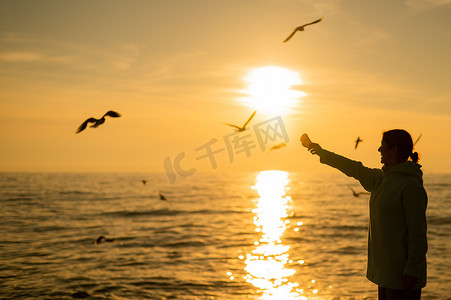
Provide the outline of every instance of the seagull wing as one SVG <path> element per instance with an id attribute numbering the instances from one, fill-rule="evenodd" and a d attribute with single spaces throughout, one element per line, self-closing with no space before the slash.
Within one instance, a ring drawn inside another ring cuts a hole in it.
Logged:
<path id="1" fill-rule="evenodd" d="M 304 24 L 302 27 L 310 25 L 315 24 L 323 20 L 323 18 L 321 18 L 319 19 L 314 21 L 310 23 Z"/>
<path id="2" fill-rule="evenodd" d="M 362 140 L 360 138 L 359 136 L 355 142 L 355 149 L 357 149 L 358 145 Z"/>
<path id="3" fill-rule="evenodd" d="M 247 124 L 249 123 L 256 113 L 256 111 L 253 112 L 253 113 L 246 122 L 243 126 L 243 128 L 246 128 Z"/>
<path id="4" fill-rule="evenodd" d="M 413 146 L 415 146 L 422 136 L 422 134 L 419 135 L 419 136 L 413 144 Z"/>
<path id="5" fill-rule="evenodd" d="M 112 111 L 111 110 L 106 113 L 105 114 L 103 117 L 107 116 L 112 117 L 121 117 L 121 116 L 118 112 Z"/>
<path id="6" fill-rule="evenodd" d="M 160 200 L 167 201 L 167 199 L 163 194 L 162 195 L 160 191 L 159 194 Z"/>
<path id="7" fill-rule="evenodd" d="M 99 236 L 95 242 L 95 245 L 97 245 L 102 242 L 103 238 L 104 239 L 106 238 L 103 236 Z"/>
<path id="8" fill-rule="evenodd" d="M 286 146 L 286 143 L 280 143 L 282 144 L 275 145 L 270 148 L 270 150 L 274 150 L 279 149 L 282 147 Z"/>
<path id="9" fill-rule="evenodd" d="M 76 131 L 76 135 L 77 134 L 84 130 L 85 129 L 86 129 L 88 123 L 94 123 L 98 120 L 92 117 L 88 119 L 82 123 Z"/>
<path id="10" fill-rule="evenodd" d="M 297 28 L 283 41 L 284 43 L 290 40 L 294 35 L 297 31 L 298 29 Z"/>
<path id="11" fill-rule="evenodd" d="M 353 193 L 353 195 L 358 196 L 358 194 L 354 191 L 356 190 L 352 189 L 349 185 L 348 187 Z"/>
<path id="12" fill-rule="evenodd" d="M 230 126 L 231 126 L 238 129 L 242 129 L 242 128 L 236 125 L 225 123 L 223 124 Z"/>

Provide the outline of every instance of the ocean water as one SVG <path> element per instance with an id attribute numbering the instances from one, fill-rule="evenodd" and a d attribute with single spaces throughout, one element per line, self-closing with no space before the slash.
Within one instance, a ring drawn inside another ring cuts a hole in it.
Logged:
<path id="1" fill-rule="evenodd" d="M 368 211 L 368 195 L 353 196 L 349 186 L 358 191 L 363 191 L 356 181 L 339 173 L 327 174 L 290 173 L 281 171 L 264 171 L 243 174 L 197 173 L 190 177 L 178 179 L 175 184 L 169 184 L 165 174 L 139 173 L 0 173 L 0 299 L 7 299 L 322 299 L 377 299 L 376 286 L 365 279 Z M 423 299 L 451 299 L 451 174 L 425 174 L 425 186 L 429 196 L 428 213 L 428 284 L 423 291 Z M 96 238 L 103 236 L 117 240 L 95 245 Z M 159 200 L 158 191 L 166 196 L 167 201 Z"/>

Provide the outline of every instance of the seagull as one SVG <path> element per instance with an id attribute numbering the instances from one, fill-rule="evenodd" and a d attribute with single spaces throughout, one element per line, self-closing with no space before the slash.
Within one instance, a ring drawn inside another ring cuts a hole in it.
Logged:
<path id="1" fill-rule="evenodd" d="M 106 113 L 99 119 L 96 119 L 92 117 L 84 121 L 76 131 L 76 134 L 80 133 L 82 131 L 87 128 L 88 123 L 95 123 L 89 127 L 96 128 L 105 122 L 105 116 L 114 117 L 114 118 L 122 116 L 118 113 L 110 110 Z"/>
<path id="2" fill-rule="evenodd" d="M 350 188 L 353 193 L 354 197 L 358 197 L 362 194 L 371 194 L 367 192 L 358 192 L 360 193 L 355 192 L 352 188 L 348 186 L 349 190 Z"/>
<path id="3" fill-rule="evenodd" d="M 242 127 L 240 127 L 236 125 L 224 123 L 226 125 L 231 126 L 237 128 L 237 131 L 242 132 L 240 131 L 245 131 L 246 129 L 247 124 L 249 123 L 256 113 L 256 112 L 255 110 L 246 122 Z"/>
<path id="4" fill-rule="evenodd" d="M 116 240 L 115 238 L 110 239 L 105 237 L 106 236 L 99 236 L 95 242 L 95 246 L 96 245 L 100 244 L 104 239 L 105 242 L 109 242 L 113 243 L 117 241 Z"/>
<path id="5" fill-rule="evenodd" d="M 167 201 L 167 198 L 159 191 L 158 191 L 160 199 L 160 200 Z"/>
<path id="6" fill-rule="evenodd" d="M 297 31 L 304 31 L 304 27 L 310 25 L 317 23 L 323 20 L 323 18 L 321 18 L 317 20 L 310 23 L 305 24 L 294 29 L 294 30 L 284 41 L 284 43 L 290 40 L 294 35 Z"/>
<path id="7" fill-rule="evenodd" d="M 277 145 L 272 146 L 270 149 L 270 150 L 274 150 L 279 149 L 283 147 L 287 146 L 285 142 L 284 142 L 282 143 L 281 143 Z"/>
<path id="8" fill-rule="evenodd" d="M 355 149 L 357 149 L 359 143 L 363 141 L 363 140 L 360 139 L 360 137 L 358 137 L 355 142 Z"/>

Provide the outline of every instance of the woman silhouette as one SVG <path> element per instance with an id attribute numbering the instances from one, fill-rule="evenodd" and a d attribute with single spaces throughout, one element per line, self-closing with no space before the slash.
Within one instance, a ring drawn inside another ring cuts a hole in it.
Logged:
<path id="1" fill-rule="evenodd" d="M 427 196 L 423 184 L 421 167 L 418 163 L 418 152 L 412 153 L 413 143 L 410 134 L 404 130 L 396 129 L 384 132 L 380 146 L 378 150 L 381 154 L 382 169 L 364 167 L 361 162 L 354 161 L 321 148 L 320 144 L 312 143 L 305 134 L 301 138 L 301 142 L 311 153 L 319 156 L 321 163 L 326 164 L 339 170 L 345 174 L 358 180 L 366 191 L 371 193 L 369 204 L 369 224 L 368 245 L 367 278 L 378 286 L 379 299 L 396 300 L 421 299 L 421 290 L 426 284 L 426 275 L 427 229 L 426 218 Z"/>

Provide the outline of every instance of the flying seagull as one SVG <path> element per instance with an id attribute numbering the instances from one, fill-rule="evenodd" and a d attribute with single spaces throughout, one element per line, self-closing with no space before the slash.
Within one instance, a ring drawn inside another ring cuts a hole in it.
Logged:
<path id="1" fill-rule="evenodd" d="M 359 143 L 363 141 L 363 140 L 360 139 L 360 137 L 358 137 L 355 142 L 355 149 L 357 149 Z"/>
<path id="2" fill-rule="evenodd" d="M 352 189 L 352 188 L 348 186 L 349 190 L 350 188 L 352 192 L 354 197 L 358 197 L 362 194 L 371 194 L 367 192 L 360 192 L 358 193 L 353 190 L 355 189 Z"/>
<path id="3" fill-rule="evenodd" d="M 159 191 L 158 191 L 160 199 L 160 200 L 165 201 L 167 201 L 167 198 Z"/>
<path id="4" fill-rule="evenodd" d="M 104 236 L 99 236 L 95 242 L 95 246 L 96 245 L 100 244 L 102 241 L 113 243 L 117 241 L 116 240 L 115 238 L 109 239 L 111 238 L 107 238 Z"/>
<path id="5" fill-rule="evenodd" d="M 297 31 L 304 31 L 304 27 L 310 25 L 317 23 L 323 20 L 323 18 L 321 18 L 317 20 L 310 23 L 305 24 L 294 29 L 294 31 L 283 41 L 285 42 L 289 41 L 294 35 Z"/>
<path id="6" fill-rule="evenodd" d="M 270 150 L 274 150 L 279 149 L 283 147 L 287 146 L 285 142 L 282 142 L 282 143 L 275 145 L 270 148 Z"/>
<path id="7" fill-rule="evenodd" d="M 106 113 L 99 119 L 96 119 L 92 117 L 84 121 L 77 130 L 76 133 L 77 134 L 84 130 L 87 127 L 88 123 L 95 123 L 89 127 L 96 128 L 105 122 L 105 116 L 114 117 L 114 118 L 122 116 L 118 113 L 110 110 Z"/>
<path id="8" fill-rule="evenodd" d="M 252 114 L 242 127 L 240 127 L 236 125 L 224 123 L 226 125 L 231 126 L 237 128 L 237 131 L 245 131 L 246 129 L 247 124 L 249 123 L 256 113 L 256 112 L 255 110 Z"/>

